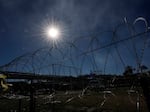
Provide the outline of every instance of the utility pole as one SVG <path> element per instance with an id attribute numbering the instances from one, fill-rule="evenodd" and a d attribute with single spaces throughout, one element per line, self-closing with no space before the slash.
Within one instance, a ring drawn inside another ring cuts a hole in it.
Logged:
<path id="1" fill-rule="evenodd" d="M 35 89 L 33 85 L 33 79 L 31 79 L 30 90 L 30 112 L 35 112 L 35 102 L 34 93 L 34 89 Z"/>

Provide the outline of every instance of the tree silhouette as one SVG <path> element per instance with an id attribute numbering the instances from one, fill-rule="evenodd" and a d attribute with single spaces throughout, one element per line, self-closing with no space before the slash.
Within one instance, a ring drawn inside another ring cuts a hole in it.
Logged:
<path id="1" fill-rule="evenodd" d="M 148 68 L 147 66 L 143 65 L 141 65 L 140 68 L 141 73 L 146 71 Z"/>
<path id="2" fill-rule="evenodd" d="M 125 76 L 132 75 L 133 74 L 133 70 L 132 66 L 127 66 L 126 65 L 125 70 L 123 74 Z"/>

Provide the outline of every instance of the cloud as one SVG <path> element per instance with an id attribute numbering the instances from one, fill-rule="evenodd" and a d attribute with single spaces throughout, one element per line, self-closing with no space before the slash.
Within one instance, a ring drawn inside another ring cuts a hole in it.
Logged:
<path id="1" fill-rule="evenodd" d="M 13 10 L 17 11 L 21 14 L 22 18 L 29 16 L 34 18 L 35 16 L 35 19 L 40 18 L 43 16 L 43 20 L 46 14 L 47 15 L 51 18 L 55 18 L 59 20 L 63 21 L 67 24 L 69 28 L 74 29 L 72 30 L 81 32 L 85 31 L 90 31 L 99 27 L 107 27 L 107 28 L 112 26 L 123 20 L 124 17 L 133 16 L 134 14 L 138 16 L 136 10 L 139 10 L 141 2 L 140 0 L 133 1 L 127 0 L 126 1 L 120 0 L 113 0 L 115 1 L 107 0 L 88 0 L 90 1 L 84 0 L 36 0 L 1 0 L 0 3 L 6 10 Z"/>
<path id="2" fill-rule="evenodd" d="M 90 31 L 97 28 L 98 27 L 110 27 L 115 24 L 118 23 L 123 20 L 124 17 L 132 15 L 133 11 L 134 12 L 134 6 L 131 5 L 134 3 L 130 2 L 131 6 L 126 2 L 125 2 L 118 0 L 114 1 L 102 0 L 103 1 L 96 0 L 92 1 L 68 0 L 70 1 L 66 0 L 61 1 L 57 0 L 50 8 L 47 3 L 46 7 L 49 7 L 48 11 L 47 12 L 51 18 L 51 16 L 53 16 L 62 20 L 63 21 L 67 22 L 69 26 L 70 27 L 75 31 L 79 32 L 86 31 Z M 136 4 L 138 4 L 139 5 L 137 1 Z M 133 9 L 133 10 L 129 10 L 132 9 Z"/>

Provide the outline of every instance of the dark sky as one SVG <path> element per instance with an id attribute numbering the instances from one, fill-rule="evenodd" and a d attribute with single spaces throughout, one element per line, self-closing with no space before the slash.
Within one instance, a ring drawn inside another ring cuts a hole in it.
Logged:
<path id="1" fill-rule="evenodd" d="M 150 21 L 149 9 L 150 1 L 148 0 L 0 0 L 0 58 L 0 66 L 7 63 L 16 57 L 21 55 L 27 52 L 33 51 L 39 48 L 41 48 L 49 44 L 44 38 L 41 31 L 43 24 L 47 21 L 54 20 L 59 23 L 63 24 L 66 30 L 64 40 L 70 41 L 76 38 L 81 37 L 85 35 L 89 35 L 94 32 L 95 33 L 107 30 L 112 30 L 119 24 L 123 22 L 125 17 L 126 17 L 128 21 L 132 23 L 137 17 L 143 17 Z M 81 41 L 79 46 L 83 46 L 87 44 Z M 131 61 L 127 59 L 126 62 Z M 149 55 L 146 55 L 148 59 Z"/>

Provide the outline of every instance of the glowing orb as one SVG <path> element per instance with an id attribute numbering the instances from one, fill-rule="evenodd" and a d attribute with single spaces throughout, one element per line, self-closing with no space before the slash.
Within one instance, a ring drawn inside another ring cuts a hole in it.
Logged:
<path id="1" fill-rule="evenodd" d="M 64 37 L 65 35 L 66 37 L 66 27 L 62 22 L 54 20 L 48 20 L 44 21 L 44 22 L 42 26 L 40 26 L 41 30 L 41 35 L 45 41 L 46 40 L 49 44 L 50 42 L 50 45 L 57 46 L 57 44 L 65 40 Z"/>
<path id="2" fill-rule="evenodd" d="M 59 37 L 60 33 L 59 29 L 55 27 L 50 27 L 46 29 L 48 30 L 46 32 L 47 36 L 53 39 L 57 39 Z"/>

